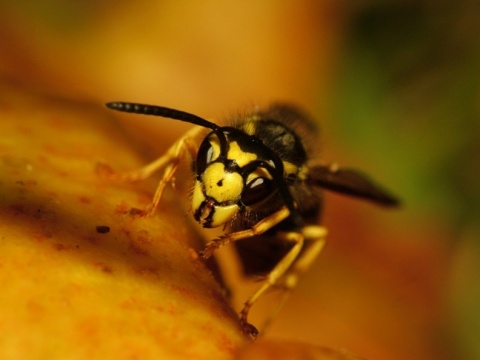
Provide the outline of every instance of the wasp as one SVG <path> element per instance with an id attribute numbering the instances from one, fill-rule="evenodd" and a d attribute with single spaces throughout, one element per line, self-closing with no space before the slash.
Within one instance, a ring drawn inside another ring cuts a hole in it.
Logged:
<path id="1" fill-rule="evenodd" d="M 324 246 L 327 230 L 318 223 L 322 205 L 321 189 L 325 189 L 364 199 L 386 206 L 398 205 L 398 200 L 360 172 L 334 165 L 315 165 L 312 154 L 316 131 L 312 121 L 304 112 L 294 106 L 283 104 L 275 104 L 265 109 L 259 109 L 234 119 L 232 126 L 221 126 L 193 114 L 165 107 L 126 102 L 110 102 L 105 105 L 112 110 L 168 118 L 197 125 L 171 146 L 165 154 L 138 171 L 126 174 L 125 179 L 140 180 L 148 177 L 157 170 L 163 169 L 163 174 L 151 203 L 145 211 L 146 216 L 153 213 L 160 201 L 165 187 L 172 179 L 182 158 L 187 153 L 191 155 L 194 181 L 191 199 L 191 209 L 195 220 L 205 228 L 224 226 L 225 234 L 208 242 L 199 254 L 201 258 L 208 259 L 220 248 L 230 243 L 251 245 L 246 247 L 239 246 L 247 259 L 251 249 L 276 246 L 275 261 L 269 258 L 273 252 L 266 252 L 270 264 L 261 286 L 245 303 L 240 313 L 240 321 L 246 334 L 254 338 L 258 335 L 258 330 L 248 322 L 248 315 L 251 308 L 263 294 L 273 287 L 292 289 L 297 283 L 299 276 L 308 269 Z M 207 132 L 198 148 L 195 140 L 203 132 Z M 253 268 L 261 269 L 263 265 L 253 262 Z"/>

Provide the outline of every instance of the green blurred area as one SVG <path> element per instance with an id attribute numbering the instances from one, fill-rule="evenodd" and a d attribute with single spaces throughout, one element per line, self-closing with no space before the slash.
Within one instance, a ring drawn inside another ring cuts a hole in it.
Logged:
<path id="1" fill-rule="evenodd" d="M 359 12 L 353 19 L 350 30 L 345 61 L 334 110 L 338 115 L 337 127 L 348 137 L 346 142 L 370 152 L 364 155 L 373 162 L 382 164 L 396 186 L 407 198 L 409 206 L 420 211 L 428 211 L 435 215 L 453 219 L 452 226 L 456 228 L 470 224 L 479 219 L 480 189 L 478 182 L 480 174 L 480 165 L 478 161 L 480 133 L 479 108 L 480 41 L 475 29 L 478 23 L 475 18 L 468 19 L 471 9 L 467 7 L 459 10 L 459 4 L 450 7 L 408 2 L 372 6 Z"/>
<path id="2" fill-rule="evenodd" d="M 441 223 L 447 233 L 448 247 L 451 252 L 451 282 L 444 291 L 448 292 L 446 308 L 451 310 L 451 335 L 458 346 L 459 358 L 480 359 L 480 293 L 478 283 L 480 276 L 480 48 L 480 4 L 474 1 L 440 2 L 397 2 L 371 2 L 370 6 L 359 9 L 352 18 L 349 28 L 344 62 L 341 66 L 341 79 L 338 86 L 333 111 L 338 121 L 333 123 L 337 132 L 344 134 L 347 146 L 373 164 L 381 164 L 388 183 L 403 196 L 404 206 L 409 209 L 409 220 L 415 225 L 429 218 Z"/>

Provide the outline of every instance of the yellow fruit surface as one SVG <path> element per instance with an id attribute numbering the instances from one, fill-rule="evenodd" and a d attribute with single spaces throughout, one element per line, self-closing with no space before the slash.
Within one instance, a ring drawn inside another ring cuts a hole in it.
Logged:
<path id="1" fill-rule="evenodd" d="M 106 163 L 116 169 L 133 170 L 140 168 L 144 162 L 123 134 L 112 116 L 99 107 L 29 93 L 10 84 L 1 84 L 0 92 L 0 359 L 229 359 L 244 340 L 235 312 L 229 307 L 221 289 L 203 262 L 198 259 L 194 250 L 203 245 L 186 220 L 185 211 L 173 191 L 167 191 L 159 209 L 151 217 L 143 218 L 130 214 L 131 207 L 141 208 L 149 204 L 156 182 L 149 181 L 131 184 L 106 180 L 95 171 L 99 163 Z"/>

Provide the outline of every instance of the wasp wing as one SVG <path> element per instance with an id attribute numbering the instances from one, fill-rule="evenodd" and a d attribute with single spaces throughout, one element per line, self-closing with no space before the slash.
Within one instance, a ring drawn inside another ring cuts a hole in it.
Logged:
<path id="1" fill-rule="evenodd" d="M 309 169 L 309 181 L 312 185 L 317 186 L 336 192 L 360 198 L 386 206 L 395 206 L 399 205 L 399 200 L 390 194 L 362 173 L 352 169 L 342 168 L 338 168 L 335 166 L 315 166 Z"/>

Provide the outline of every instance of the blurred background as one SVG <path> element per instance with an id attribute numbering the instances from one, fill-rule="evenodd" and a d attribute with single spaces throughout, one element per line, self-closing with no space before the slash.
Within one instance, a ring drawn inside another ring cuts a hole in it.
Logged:
<path id="1" fill-rule="evenodd" d="M 328 195 L 324 220 L 330 231 L 327 247 L 268 330 L 266 337 L 295 339 L 336 348 L 345 348 L 371 359 L 480 359 L 480 160 L 480 68 L 480 4 L 474 0 L 445 1 L 406 0 L 353 2 L 337 0 L 267 1 L 219 1 L 46 0 L 39 2 L 4 0 L 0 3 L 0 77 L 36 91 L 98 104 L 115 99 L 157 104 L 189 111 L 210 119 L 220 119 L 250 107 L 280 100 L 299 104 L 317 119 L 322 129 L 322 160 L 362 169 L 401 198 L 404 206 L 398 210 L 387 210 L 337 195 Z M 124 116 L 122 124 L 142 145 L 151 158 L 160 153 L 188 128 L 189 124 Z"/>

